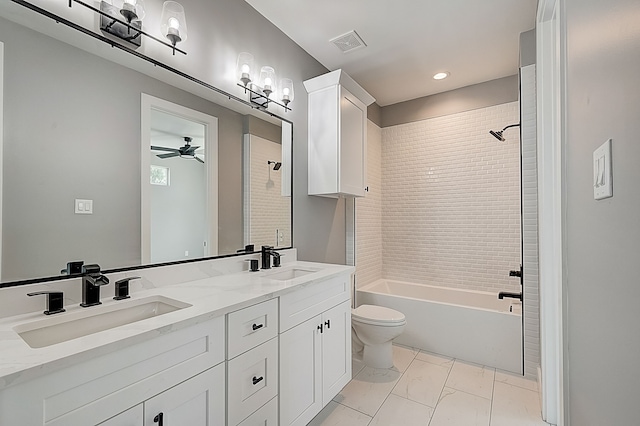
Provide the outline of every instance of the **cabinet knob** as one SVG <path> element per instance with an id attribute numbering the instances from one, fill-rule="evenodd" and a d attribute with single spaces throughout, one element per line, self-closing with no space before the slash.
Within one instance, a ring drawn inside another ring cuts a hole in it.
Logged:
<path id="1" fill-rule="evenodd" d="M 153 423 L 157 423 L 160 425 L 158 426 L 163 426 L 163 413 L 161 412 L 155 416 L 153 421 L 155 422 Z"/>
<path id="2" fill-rule="evenodd" d="M 257 330 L 263 327 L 265 325 L 263 324 L 255 324 L 255 322 L 252 326 L 253 331 Z"/>
<path id="3" fill-rule="evenodd" d="M 329 329 L 330 327 L 330 320 L 327 320 L 325 323 L 326 328 Z"/>
<path id="4" fill-rule="evenodd" d="M 255 385 L 261 382 L 264 378 L 263 376 L 260 376 L 258 379 L 255 375 L 252 379 L 253 386 L 254 385 Z"/>
<path id="5" fill-rule="evenodd" d="M 319 333 L 323 333 L 323 324 L 319 324 L 321 325 L 318 325 L 317 329 L 321 332 Z"/>
<path id="6" fill-rule="evenodd" d="M 369 187 L 367 187 L 369 186 L 365 187 L 365 191 L 368 192 L 369 192 Z"/>

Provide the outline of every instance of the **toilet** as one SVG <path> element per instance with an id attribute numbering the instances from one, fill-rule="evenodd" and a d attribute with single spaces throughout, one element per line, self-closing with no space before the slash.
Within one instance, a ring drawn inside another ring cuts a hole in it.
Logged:
<path id="1" fill-rule="evenodd" d="M 392 340 L 403 332 L 406 322 L 405 315 L 392 309 L 384 307 L 371 305 L 362 305 L 357 308 L 352 310 L 352 349 L 354 353 L 362 352 L 363 361 L 368 366 L 376 368 L 391 368 L 393 365 Z"/>

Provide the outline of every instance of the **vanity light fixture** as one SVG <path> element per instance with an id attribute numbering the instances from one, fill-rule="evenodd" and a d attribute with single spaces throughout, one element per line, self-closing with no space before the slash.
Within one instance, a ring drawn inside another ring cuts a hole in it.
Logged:
<path id="1" fill-rule="evenodd" d="M 277 77 L 274 68 L 270 66 L 262 66 L 256 82 L 252 74 L 254 71 L 254 57 L 249 53 L 243 52 L 239 54 L 236 65 L 236 76 L 239 81 L 238 85 L 244 89 L 245 93 L 249 93 L 249 99 L 251 103 L 256 105 L 259 109 L 267 109 L 270 103 L 274 103 L 283 107 L 285 112 L 291 110 L 288 106 L 293 99 L 293 83 L 291 79 L 283 78 L 280 82 L 280 92 L 277 83 Z"/>
<path id="2" fill-rule="evenodd" d="M 161 32 L 171 43 L 173 47 L 175 56 L 176 44 L 187 40 L 187 31 L 186 18 L 183 6 L 179 3 L 171 0 L 164 2 L 161 19 Z"/>
<path id="3" fill-rule="evenodd" d="M 442 80 L 448 77 L 451 74 L 448 72 L 437 72 L 433 77 L 433 79 L 438 80 Z"/>
<path id="4" fill-rule="evenodd" d="M 144 0 L 104 0 L 100 1 L 99 8 L 92 5 L 83 0 L 68 0 L 68 6 L 71 7 L 75 3 L 93 11 L 100 15 L 100 28 L 103 32 L 121 39 L 136 47 L 140 47 L 142 36 L 147 37 L 172 49 L 174 56 L 176 51 L 186 55 L 186 52 L 175 47 L 175 45 L 179 40 L 168 39 L 172 42 L 172 45 L 142 30 L 142 20 L 145 15 Z M 186 40 L 186 23 L 184 20 L 184 9 L 182 9 L 182 21 L 178 21 L 178 25 L 180 29 L 178 33 L 182 41 Z M 113 46 L 119 45 L 111 37 L 107 42 Z M 91 35 L 92 32 L 88 30 L 81 31 Z M 74 24 L 70 23 L 71 26 L 76 27 Z M 167 3 L 178 3 L 174 2 L 164 2 Z M 37 11 L 33 6 L 31 8 Z M 163 35 L 167 36 L 164 32 Z"/>

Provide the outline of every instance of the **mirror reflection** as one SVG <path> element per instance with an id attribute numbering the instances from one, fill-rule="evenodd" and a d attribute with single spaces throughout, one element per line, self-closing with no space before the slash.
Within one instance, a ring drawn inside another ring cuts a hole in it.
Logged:
<path id="1" fill-rule="evenodd" d="M 6 20 L 0 17 L 0 41 L 4 43 L 4 115 L 2 209 L 2 256 L 0 280 L 4 282 L 55 276 L 71 261 L 100 264 L 103 270 L 234 253 L 248 243 L 287 247 L 291 246 L 291 126 L 266 121 L 254 116 L 239 113 Z M 146 119 L 143 105 L 145 95 L 195 113 L 196 119 L 155 106 Z M 176 151 L 151 149 L 152 145 L 157 148 L 184 150 L 183 155 L 159 157 Z M 182 182 L 181 168 L 188 168 L 192 181 Z M 216 126 L 206 124 L 199 114 L 215 118 Z M 91 212 L 76 213 L 78 204 L 81 199 L 83 209 L 90 204 Z M 208 136 L 217 136 L 217 147 L 209 149 Z M 276 171 L 270 161 L 287 164 Z M 161 187 L 164 178 L 162 166 L 166 169 L 167 187 Z M 182 228 L 183 224 L 192 224 L 193 228 Z M 159 166 L 152 174 L 151 165 Z M 152 175 L 158 184 L 151 185 Z"/>

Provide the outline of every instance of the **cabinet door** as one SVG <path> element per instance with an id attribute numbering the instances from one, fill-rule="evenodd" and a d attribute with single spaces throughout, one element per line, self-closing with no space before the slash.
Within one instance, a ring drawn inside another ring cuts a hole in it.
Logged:
<path id="1" fill-rule="evenodd" d="M 367 121 L 366 106 L 348 91 L 341 87 L 340 108 L 341 127 L 340 130 L 339 183 L 339 192 L 346 194 L 350 194 L 356 196 L 364 196 L 364 192 L 366 177 L 366 129 Z"/>
<path id="2" fill-rule="evenodd" d="M 322 314 L 324 328 L 322 335 L 322 359 L 323 400 L 325 405 L 340 392 L 343 387 L 351 380 L 351 312 L 350 301 L 345 301 Z"/>
<path id="3" fill-rule="evenodd" d="M 184 425 L 215 426 L 224 425 L 226 420 L 225 413 L 225 363 L 222 363 L 152 398 L 144 403 L 144 426 L 158 426 L 161 418 L 164 425 Z"/>
<path id="4" fill-rule="evenodd" d="M 305 426 L 322 408 L 321 355 L 322 357 L 320 328 L 322 317 L 319 315 L 288 330 L 280 336 L 280 426 L 295 425 Z"/>
<path id="5" fill-rule="evenodd" d="M 143 403 L 136 406 L 99 424 L 99 426 L 139 426 L 143 425 Z"/>

